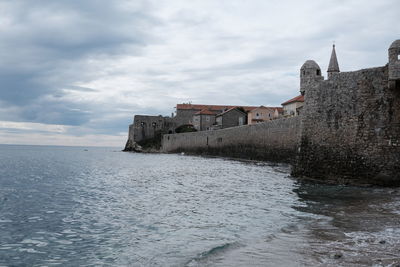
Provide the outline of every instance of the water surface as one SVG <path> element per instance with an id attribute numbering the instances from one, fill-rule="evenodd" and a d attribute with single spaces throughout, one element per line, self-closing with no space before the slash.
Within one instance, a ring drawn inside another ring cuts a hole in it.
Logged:
<path id="1" fill-rule="evenodd" d="M 290 166 L 280 164 L 250 163 L 222 159 L 172 155 L 123 153 L 111 148 L 82 148 L 0 145 L 0 266 L 215 266 L 357 266 L 362 265 L 395 266 L 400 263 L 400 195 L 399 189 L 346 187 L 306 183 L 290 178 Z"/>

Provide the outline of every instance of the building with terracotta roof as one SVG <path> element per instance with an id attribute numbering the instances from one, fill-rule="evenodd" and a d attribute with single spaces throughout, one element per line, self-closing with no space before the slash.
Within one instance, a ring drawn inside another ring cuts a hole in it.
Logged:
<path id="1" fill-rule="evenodd" d="M 193 125 L 195 129 L 199 131 L 210 130 L 212 125 L 215 123 L 215 112 L 213 112 L 208 109 L 203 109 L 203 110 L 196 112 L 193 116 Z"/>
<path id="2" fill-rule="evenodd" d="M 193 124 L 193 125 L 197 124 L 199 129 L 203 130 L 207 130 L 208 126 L 208 123 L 204 124 L 204 127 L 200 127 L 198 123 L 199 123 L 202 118 L 206 118 L 205 119 L 207 123 L 207 118 L 206 114 L 201 114 L 204 116 L 198 116 L 200 111 L 201 112 L 205 110 L 211 114 L 212 112 L 215 116 L 224 112 L 230 109 L 240 107 L 246 112 L 248 112 L 258 107 L 256 106 L 244 106 L 222 105 L 215 105 L 193 104 L 182 104 L 176 104 L 176 116 L 173 118 L 177 125 L 186 124 Z M 198 121 L 194 122 L 195 116 Z M 212 120 L 214 119 L 210 119 L 210 121 Z"/>
<path id="3" fill-rule="evenodd" d="M 231 127 L 240 126 L 247 124 L 247 114 L 244 108 L 236 107 L 231 107 L 231 108 L 217 115 L 215 119 L 216 123 L 214 129 L 222 129 Z"/>
<path id="4" fill-rule="evenodd" d="M 283 111 L 282 107 L 269 107 L 261 106 L 251 110 L 248 112 L 248 116 L 247 118 L 248 124 L 253 124 L 271 120 L 279 118 Z"/>
<path id="5" fill-rule="evenodd" d="M 282 102 L 283 110 L 283 116 L 288 117 L 294 116 L 298 116 L 304 104 L 304 95 L 300 95 L 298 96 L 293 98 L 283 103 Z"/>

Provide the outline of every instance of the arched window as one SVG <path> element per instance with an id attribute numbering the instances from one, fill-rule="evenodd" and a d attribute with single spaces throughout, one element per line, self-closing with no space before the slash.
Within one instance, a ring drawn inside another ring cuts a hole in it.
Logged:
<path id="1" fill-rule="evenodd" d="M 316 70 L 316 74 L 319 76 L 321 74 L 320 70 Z"/>

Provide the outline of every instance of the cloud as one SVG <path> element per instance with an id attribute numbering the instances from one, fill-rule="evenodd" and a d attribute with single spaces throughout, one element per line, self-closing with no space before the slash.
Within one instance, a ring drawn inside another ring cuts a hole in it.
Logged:
<path id="1" fill-rule="evenodd" d="M 336 42 L 339 63 L 342 71 L 384 65 L 387 61 L 387 49 L 391 42 L 400 36 L 399 30 L 392 25 L 397 25 L 399 4 L 397 0 L 386 0 L 366 3 L 360 0 L 338 1 L 290 1 L 192 0 L 147 0 L 89 0 L 85 1 L 71 0 L 18 0 L 10 1 L 0 0 L 0 120 L 19 123 L 38 123 L 36 125 L 62 125 L 67 130 L 63 134 L 57 133 L 55 139 L 62 143 L 61 135 L 70 138 L 68 142 L 72 144 L 74 140 L 80 144 L 89 137 L 103 136 L 103 143 L 114 135 L 121 139 L 121 132 L 126 132 L 134 114 L 169 115 L 177 103 L 188 102 L 212 104 L 263 105 L 276 106 L 297 94 L 299 89 L 298 70 L 306 59 L 315 59 L 324 71 L 327 67 L 332 41 Z M 40 143 L 47 139 L 49 132 L 42 139 L 36 129 L 26 129 L 19 135 L 26 135 L 29 141 L 29 132 L 37 137 L 30 139 L 32 143 Z M 0 142 L 10 142 L 10 131 L 3 128 L 0 132 Z"/>
<path id="2" fill-rule="evenodd" d="M 20 122 L 4 121 L 0 121 L 0 129 L 6 129 L 31 131 L 46 132 L 60 133 L 64 133 L 68 130 L 68 126 L 62 125 L 54 125 L 37 123 L 33 123 L 25 122 L 26 123 Z"/>

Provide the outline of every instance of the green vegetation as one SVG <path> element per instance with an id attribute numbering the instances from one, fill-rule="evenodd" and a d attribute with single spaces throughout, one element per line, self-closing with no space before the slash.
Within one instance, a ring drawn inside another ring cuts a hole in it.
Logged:
<path id="1" fill-rule="evenodd" d="M 182 125 L 176 128 L 175 131 L 177 133 L 194 132 L 196 132 L 197 131 L 192 124 L 184 124 L 186 125 Z"/>

